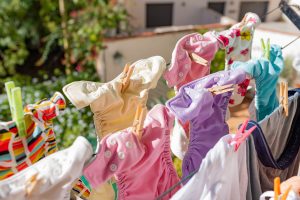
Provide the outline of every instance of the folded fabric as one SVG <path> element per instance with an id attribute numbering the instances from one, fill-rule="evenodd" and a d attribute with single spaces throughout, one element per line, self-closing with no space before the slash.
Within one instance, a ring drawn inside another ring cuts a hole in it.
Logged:
<path id="1" fill-rule="evenodd" d="M 275 108 L 274 112 L 258 123 L 254 121 L 250 121 L 247 128 L 249 128 L 255 125 L 257 127 L 252 134 L 247 143 L 247 159 L 249 182 L 247 192 L 247 200 L 258 199 L 263 192 L 273 189 L 273 181 L 275 177 L 279 177 L 283 181 L 293 176 L 297 175 L 299 166 L 300 158 L 299 150 L 300 142 L 300 131 L 299 127 L 300 117 L 300 95 L 297 90 L 289 91 L 289 116 L 287 117 L 284 115 L 282 107 Z"/>
<path id="2" fill-rule="evenodd" d="M 168 70 L 164 73 L 164 77 L 167 81 L 168 87 L 174 87 L 174 86 L 178 89 L 183 85 L 201 77 L 208 75 L 210 72 L 210 64 L 219 48 L 218 40 L 214 37 L 209 32 L 203 35 L 196 33 L 189 34 L 181 38 L 177 43 L 174 50 L 173 49 L 172 55 L 171 64 Z M 207 65 L 203 65 L 199 64 L 190 58 L 189 54 L 194 53 L 208 61 Z"/>
<path id="3" fill-rule="evenodd" d="M 270 56 L 270 60 L 263 58 L 257 59 L 253 59 L 247 62 L 234 62 L 232 66 L 233 69 L 242 69 L 246 72 L 255 80 L 256 84 L 256 92 L 255 99 L 256 115 L 257 121 L 261 121 L 263 119 L 268 115 L 273 112 L 274 109 L 279 105 L 276 93 L 276 86 L 279 76 L 282 71 L 284 67 L 284 62 L 282 54 L 281 47 L 277 45 L 271 45 Z"/>
<path id="4" fill-rule="evenodd" d="M 62 94 L 56 92 L 52 98 L 43 100 L 35 104 L 30 104 L 25 107 L 26 137 L 22 138 L 19 136 L 15 121 L 5 122 L 0 122 L 0 180 L 7 178 L 19 172 L 48 155 L 49 155 L 57 151 L 57 148 L 55 136 L 53 128 L 53 119 L 57 117 L 67 106 Z"/>
<path id="5" fill-rule="evenodd" d="M 190 121 L 190 142 L 182 164 L 183 177 L 185 177 L 192 172 L 199 169 L 202 160 L 206 154 L 217 142 L 224 135 L 229 133 L 229 129 L 225 120 L 229 99 L 232 93 L 228 92 L 219 95 L 213 96 L 213 94 L 205 89 L 206 88 L 231 84 L 238 84 L 244 81 L 246 77 L 246 73 L 242 70 L 230 70 L 228 71 L 224 71 L 212 74 L 200 79 L 194 81 L 181 87 L 177 95 L 166 103 L 167 106 L 174 115 L 183 123 Z"/>
<path id="6" fill-rule="evenodd" d="M 246 196 L 248 178 L 247 173 L 246 156 L 246 144 L 243 142 L 235 153 L 234 147 L 229 144 L 230 139 L 235 136 L 233 134 L 229 134 L 224 136 L 217 142 L 213 148 L 209 150 L 200 167 L 196 174 L 189 180 L 187 184 L 176 193 L 171 199 L 174 200 L 182 200 L 186 199 L 191 200 L 239 200 L 244 200 Z"/>
<path id="7" fill-rule="evenodd" d="M 4 180 L 0 181 L 0 199 L 7 200 L 24 200 L 28 199 L 33 200 L 70 200 L 70 191 L 72 187 L 72 183 L 79 177 L 81 176 L 84 163 L 88 161 L 92 156 L 93 152 L 92 147 L 86 139 L 80 136 L 79 136 L 72 145 L 72 146 L 64 150 L 57 152 L 46 157 L 38 162 L 16 174 Z M 34 175 L 36 178 L 37 184 L 32 183 L 30 180 Z M 32 188 L 32 192 L 29 195 L 27 192 L 28 188 Z"/>
<path id="8" fill-rule="evenodd" d="M 108 83 L 101 83 L 86 81 L 77 81 L 64 86 L 63 91 L 72 103 L 79 109 L 90 105 L 91 110 L 94 114 L 94 121 L 97 133 L 101 137 L 106 135 L 129 127 L 133 121 L 138 104 L 146 104 L 148 96 L 148 90 L 155 88 L 158 81 L 166 67 L 166 62 L 161 56 L 150 57 L 150 58 L 138 61 L 132 64 L 134 67 L 133 73 L 130 78 L 130 82 L 128 88 L 123 93 L 121 92 L 122 82 L 124 75 L 123 73 Z"/>
<path id="9" fill-rule="evenodd" d="M 117 185 L 119 190 L 118 199 L 122 200 L 127 199 L 133 200 L 148 199 L 154 199 L 179 181 L 179 179 L 174 168 L 172 161 L 170 149 L 170 132 L 173 126 L 174 118 L 170 115 L 165 107 L 161 105 L 156 105 L 147 115 L 144 123 L 143 134 L 140 141 L 130 128 L 102 138 L 100 150 L 96 158 L 84 171 L 84 175 L 92 186 L 94 188 L 96 188 L 114 175 L 115 175 Z M 169 199 L 180 187 L 179 185 L 175 190 L 164 198 Z"/>

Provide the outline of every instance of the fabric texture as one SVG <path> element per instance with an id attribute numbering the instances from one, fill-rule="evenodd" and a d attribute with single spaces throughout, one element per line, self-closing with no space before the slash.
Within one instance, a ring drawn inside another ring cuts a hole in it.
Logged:
<path id="1" fill-rule="evenodd" d="M 83 137 L 79 136 L 72 145 L 72 146 L 64 150 L 51 154 L 38 162 L 16 174 L 4 180 L 0 181 L 0 199 L 11 200 L 28 200 L 26 199 L 35 200 L 70 200 L 70 192 L 72 187 L 72 183 L 81 175 L 84 164 L 86 162 L 92 157 L 93 151 L 91 146 L 87 140 Z M 37 183 L 29 197 L 26 193 L 26 188 L 31 186 L 29 179 L 36 174 L 38 183 Z"/>
<path id="2" fill-rule="evenodd" d="M 229 99 L 232 93 L 228 92 L 219 95 L 213 96 L 211 92 L 209 92 L 204 88 L 210 88 L 214 86 L 220 86 L 230 84 L 238 84 L 244 81 L 246 77 L 246 73 L 242 70 L 230 70 L 228 71 L 224 71 L 212 74 L 192 82 L 181 87 L 177 95 L 166 103 L 167 106 L 170 110 L 180 121 L 184 123 L 188 121 L 190 122 L 190 140 L 188 149 L 183 160 L 182 169 L 183 177 L 185 177 L 192 172 L 199 169 L 202 160 L 206 154 L 217 142 L 224 135 L 229 133 L 229 129 L 225 120 Z"/>
<path id="3" fill-rule="evenodd" d="M 144 124 L 142 139 L 138 140 L 137 136 L 132 132 L 130 128 L 105 137 L 101 142 L 100 150 L 95 161 L 90 164 L 84 171 L 84 175 L 92 186 L 94 188 L 96 188 L 114 175 L 115 175 L 117 185 L 119 190 L 118 199 L 128 199 L 132 200 L 139 199 L 154 199 L 164 192 L 179 181 L 179 179 L 173 165 L 170 150 L 170 132 L 173 126 L 174 117 L 168 113 L 167 108 L 161 105 L 156 105 L 147 115 Z M 170 193 L 165 199 L 169 199 L 180 187 L 179 185 L 175 190 Z"/>
<path id="4" fill-rule="evenodd" d="M 166 67 L 166 62 L 161 56 L 150 57 L 150 58 L 138 61 L 132 64 L 134 67 L 133 73 L 130 78 L 130 82 L 128 87 L 122 94 L 121 90 L 122 80 L 124 77 L 123 73 L 108 83 L 101 83 L 86 81 L 82 81 L 74 82 L 64 86 L 63 90 L 65 94 L 74 105 L 79 109 L 90 105 L 91 110 L 94 114 L 94 121 L 97 133 L 101 138 L 108 134 L 124 129 L 132 125 L 132 124 L 138 104 L 142 104 L 146 105 L 149 89 L 152 89 L 156 87 L 158 81 Z"/>
<path id="5" fill-rule="evenodd" d="M 281 47 L 277 45 L 271 45 L 270 56 L 270 61 L 264 58 L 258 59 L 253 59 L 249 61 L 244 63 L 238 62 L 233 63 L 232 68 L 235 69 L 242 69 L 248 73 L 256 82 L 256 88 L 255 103 L 257 120 L 260 121 L 273 112 L 274 109 L 279 106 L 278 99 L 276 93 L 276 86 L 279 76 L 282 71 L 284 67 L 284 62 L 282 54 Z"/>
<path id="6" fill-rule="evenodd" d="M 43 100 L 36 103 L 27 105 L 24 110 L 25 111 L 26 137 L 22 138 L 18 135 L 18 131 L 16 126 L 16 122 L 12 121 L 8 122 L 0 122 L 0 180 L 5 179 L 21 171 L 45 157 L 57 151 L 57 148 L 55 136 L 53 129 L 53 119 L 57 117 L 66 108 L 66 103 L 61 93 L 56 92 L 52 98 Z"/>
<path id="7" fill-rule="evenodd" d="M 246 150 L 246 144 L 242 143 L 236 152 L 234 152 L 234 147 L 229 144 L 230 139 L 235 136 L 232 134 L 228 134 L 220 139 L 213 148 L 209 150 L 200 167 L 196 174 L 189 180 L 187 184 L 176 193 L 171 199 L 174 200 L 226 200 L 244 200 L 246 197 L 247 186 L 248 178 L 247 173 L 246 156 L 245 158 Z"/>
<path id="8" fill-rule="evenodd" d="M 254 13 L 249 12 L 245 14 L 243 21 L 232 26 L 230 29 L 219 32 L 213 31 L 212 34 L 217 38 L 220 43 L 220 48 L 225 49 L 225 70 L 229 70 L 234 61 L 240 61 L 244 62 L 250 60 L 251 56 L 252 42 L 255 29 L 260 23 L 260 19 L 258 15 Z"/>
<path id="9" fill-rule="evenodd" d="M 300 104 L 299 93 L 294 91 L 289 91 L 289 115 L 287 118 L 283 113 L 283 108 L 279 107 L 270 115 L 258 123 L 250 121 L 248 125 L 248 128 L 254 125 L 258 127 L 252 134 L 247 143 L 247 160 L 249 181 L 247 193 L 247 200 L 254 199 L 259 199 L 259 197 L 262 193 L 273 189 L 273 181 L 275 177 L 279 177 L 283 181 L 293 176 L 297 175 L 300 161 L 299 146 L 299 137 L 300 131 L 299 127 L 300 117 Z"/>
<path id="10" fill-rule="evenodd" d="M 167 82 L 169 87 L 174 87 L 174 86 L 178 89 L 183 85 L 201 77 L 208 75 L 210 72 L 210 64 L 219 48 L 218 40 L 214 37 L 209 32 L 203 35 L 196 33 L 189 34 L 183 37 L 177 42 L 172 54 L 171 64 L 168 70 L 164 73 L 164 77 Z M 208 64 L 205 66 L 197 63 L 191 59 L 189 55 L 190 53 L 194 53 L 208 61 Z"/>

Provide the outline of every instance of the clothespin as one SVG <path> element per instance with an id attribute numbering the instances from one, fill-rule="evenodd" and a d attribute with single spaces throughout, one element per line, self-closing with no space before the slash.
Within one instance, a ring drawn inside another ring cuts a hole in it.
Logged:
<path id="1" fill-rule="evenodd" d="M 121 92 L 123 93 L 127 88 L 130 82 L 130 78 L 133 72 L 134 66 L 129 66 L 131 65 L 127 64 L 126 65 L 124 68 L 123 72 L 125 75 L 124 79 L 123 77 Z"/>
<path id="2" fill-rule="evenodd" d="M 18 129 L 18 133 L 20 137 L 26 137 L 26 127 L 23 108 L 22 102 L 21 89 L 20 87 L 15 87 L 14 83 L 12 82 L 7 82 L 5 85 L 8 97 L 10 107 L 10 111 L 11 109 L 13 119 L 16 123 Z"/>
<path id="3" fill-rule="evenodd" d="M 194 53 L 190 53 L 189 55 L 192 60 L 197 63 L 202 65 L 207 66 L 208 62 L 207 60 L 198 55 Z"/>
<path id="4" fill-rule="evenodd" d="M 280 179 L 281 178 L 277 177 L 274 180 L 274 200 L 279 200 L 279 198 L 281 194 L 280 187 Z M 282 195 L 280 199 L 281 200 L 286 200 L 287 197 L 289 192 L 290 192 L 291 188 L 291 186 L 289 186 L 289 187 Z"/>
<path id="5" fill-rule="evenodd" d="M 31 196 L 32 193 L 36 186 L 40 183 L 46 184 L 45 183 L 44 179 L 38 179 L 38 173 L 35 173 L 35 174 L 31 176 L 29 180 L 27 181 L 26 185 L 25 189 L 26 187 L 26 195 L 27 197 Z"/>
<path id="6" fill-rule="evenodd" d="M 266 59 L 270 60 L 270 40 L 268 37 L 266 44 L 265 43 L 263 39 L 261 37 L 261 43 L 263 50 L 263 55 Z"/>
<path id="7" fill-rule="evenodd" d="M 234 136 L 229 142 L 231 145 L 234 145 L 234 151 L 236 152 L 241 144 L 248 138 L 248 136 L 258 127 L 254 126 L 252 127 L 248 130 L 246 130 L 247 125 L 249 121 L 249 119 L 247 119 L 241 126 L 238 130 L 238 131 Z"/>
<path id="8" fill-rule="evenodd" d="M 234 90 L 233 86 L 235 85 L 233 84 L 227 84 L 229 85 L 217 86 L 213 87 L 208 89 L 208 91 L 209 91 L 215 95 L 216 95 L 232 91 Z"/>
<path id="9" fill-rule="evenodd" d="M 288 115 L 288 83 L 286 82 L 280 82 L 280 94 L 279 101 L 281 106 L 283 106 L 283 110 L 284 110 L 286 118 Z"/>
<path id="10" fill-rule="evenodd" d="M 137 109 L 134 121 L 133 128 L 134 133 L 135 133 L 139 140 L 140 140 L 142 136 L 143 128 L 144 121 L 146 117 L 147 109 L 146 107 L 141 105 L 142 104 L 139 104 Z"/>

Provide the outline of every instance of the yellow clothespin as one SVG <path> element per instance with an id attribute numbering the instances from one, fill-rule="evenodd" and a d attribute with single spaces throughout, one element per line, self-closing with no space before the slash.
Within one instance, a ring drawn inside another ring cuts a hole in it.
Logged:
<path id="1" fill-rule="evenodd" d="M 234 90 L 233 86 L 235 85 L 233 84 L 227 84 L 229 85 L 217 86 L 213 87 L 208 89 L 208 91 L 209 91 L 215 95 L 221 94 L 232 91 Z"/>
<path id="2" fill-rule="evenodd" d="M 261 43 L 263 50 L 263 55 L 266 59 L 270 60 L 270 40 L 268 37 L 266 44 L 265 43 L 263 39 L 261 37 Z"/>
<path id="3" fill-rule="evenodd" d="M 274 200 L 279 200 L 279 196 L 281 195 L 280 184 L 281 184 L 280 182 L 280 178 L 278 177 L 277 176 L 274 180 Z M 282 195 L 280 199 L 281 200 L 286 200 L 287 197 L 292 187 L 290 185 L 289 187 Z"/>
<path id="4" fill-rule="evenodd" d="M 130 82 L 130 78 L 133 72 L 134 66 L 129 66 L 131 65 L 127 64 L 126 65 L 124 68 L 123 72 L 125 75 L 124 79 L 123 77 L 121 92 L 123 93 L 127 88 Z"/>
<path id="5" fill-rule="evenodd" d="M 189 55 L 192 60 L 197 63 L 202 65 L 207 66 L 208 62 L 207 60 L 201 57 L 194 53 L 190 53 Z"/>
<path id="6" fill-rule="evenodd" d="M 142 104 L 139 104 L 137 109 L 133 125 L 133 130 L 136 135 L 140 141 L 141 137 L 142 139 L 143 127 L 144 121 L 146 117 L 147 112 L 147 108 L 146 107 L 141 105 Z"/>
<path id="7" fill-rule="evenodd" d="M 280 94 L 279 101 L 281 106 L 283 106 L 283 109 L 285 113 L 286 118 L 287 117 L 289 113 L 288 110 L 288 83 L 286 82 L 280 82 Z"/>

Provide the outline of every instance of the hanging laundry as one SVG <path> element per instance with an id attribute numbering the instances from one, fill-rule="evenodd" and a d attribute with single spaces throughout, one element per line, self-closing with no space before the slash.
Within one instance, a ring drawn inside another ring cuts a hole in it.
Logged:
<path id="1" fill-rule="evenodd" d="M 88 166 L 84 171 L 85 176 L 93 187 L 96 188 L 114 175 L 115 175 L 117 185 L 119 190 L 118 197 L 119 200 L 128 199 L 132 200 L 149 199 L 154 199 L 171 186 L 178 182 L 179 180 L 172 162 L 170 147 L 170 132 L 173 126 L 174 118 L 169 114 L 167 108 L 161 105 L 156 105 L 147 115 L 144 124 L 143 134 L 140 141 L 130 128 L 103 138 L 101 142 L 101 147 L 95 161 Z M 178 187 L 164 199 L 169 199 L 179 188 Z"/>
<path id="2" fill-rule="evenodd" d="M 219 32 L 215 31 L 212 31 L 212 35 L 213 35 L 218 39 L 220 48 L 225 49 L 225 70 L 231 69 L 231 65 L 236 61 L 242 61 L 244 62 L 250 60 L 251 56 L 252 44 L 255 28 L 260 24 L 260 20 L 259 16 L 254 13 L 246 13 L 242 21 L 232 26 L 230 29 Z M 244 98 L 247 91 L 247 88 L 249 84 L 249 79 L 246 79 L 245 82 L 241 83 L 235 87 L 235 89 L 229 103 L 229 107 L 233 107 L 241 104 Z"/>
<path id="3" fill-rule="evenodd" d="M 280 177 L 283 181 L 293 176 L 297 175 L 300 159 L 299 147 L 300 145 L 300 131 L 299 127 L 300 117 L 300 90 L 291 90 L 289 93 L 289 115 L 285 117 L 282 106 L 277 108 L 272 113 L 263 120 L 258 123 L 254 121 L 249 121 L 247 128 L 251 128 L 253 126 L 257 126 L 257 127 L 249 138 L 247 145 L 247 158 L 249 182 L 247 192 L 247 200 L 258 199 L 261 194 L 265 191 L 272 190 L 273 188 L 273 181 L 275 177 Z"/>
<path id="4" fill-rule="evenodd" d="M 175 87 L 176 91 L 183 85 L 188 83 L 192 81 L 205 76 L 210 73 L 210 68 L 211 62 L 219 48 L 218 40 L 216 39 L 209 33 L 202 35 L 198 33 L 193 33 L 185 36 L 180 39 L 176 44 L 175 48 L 172 53 L 172 57 L 170 66 L 168 70 L 164 73 L 164 77 L 166 80 L 169 87 Z M 176 118 L 174 128 L 171 134 L 171 149 L 174 155 L 175 155 L 182 160 L 187 149 L 188 142 L 189 127 L 189 123 L 181 124 Z M 207 61 L 207 65 L 200 64 L 191 58 L 191 53 L 194 53 Z"/>
<path id="5" fill-rule="evenodd" d="M 212 34 L 219 40 L 220 44 L 220 48 L 225 49 L 225 70 L 229 70 L 234 61 L 242 61 L 244 62 L 250 60 L 251 56 L 252 42 L 255 29 L 260 23 L 260 19 L 258 15 L 254 13 L 248 12 L 250 13 L 246 13 L 242 21 L 234 25 L 230 29 L 219 32 L 213 31 L 212 30 Z"/>
<path id="6" fill-rule="evenodd" d="M 176 91 L 183 85 L 197 79 L 207 75 L 210 73 L 210 64 L 219 48 L 217 39 L 216 39 L 209 33 L 202 35 L 198 33 L 192 33 L 181 38 L 176 44 L 175 48 L 172 53 L 172 58 L 170 66 L 168 70 L 164 73 L 164 77 L 166 80 L 169 87 L 176 87 Z M 207 61 L 207 65 L 203 65 L 199 64 L 189 57 L 192 52 L 203 58 Z"/>
<path id="7" fill-rule="evenodd" d="M 238 84 L 244 81 L 246 77 L 246 73 L 242 70 L 231 70 L 227 71 L 224 71 L 212 74 L 192 82 L 181 87 L 177 95 L 166 103 L 167 106 L 170 110 L 178 119 L 184 123 L 190 120 L 190 142 L 182 164 L 183 178 L 200 167 L 202 160 L 206 154 L 217 142 L 221 137 L 229 133 L 229 129 L 225 119 L 226 112 L 229 100 L 232 93 L 230 92 L 214 96 L 211 92 L 204 89 L 206 88 L 210 88 L 217 85 L 221 86 L 231 84 Z"/>
<path id="8" fill-rule="evenodd" d="M 256 86 L 255 104 L 256 112 L 256 117 L 257 121 L 260 121 L 273 112 L 273 111 L 279 104 L 276 93 L 276 87 L 279 76 L 282 71 L 284 67 L 284 61 L 282 55 L 281 47 L 275 45 L 271 45 L 270 60 L 264 58 L 256 59 L 251 60 L 247 62 L 234 62 L 232 66 L 233 69 L 242 69 L 246 72 L 255 80 Z"/>
<path id="9" fill-rule="evenodd" d="M 79 109 L 89 105 L 94 115 L 94 122 L 96 127 L 97 133 L 101 138 L 108 134 L 127 128 L 132 124 L 137 106 L 139 103 L 146 104 L 148 96 L 148 90 L 156 87 L 158 81 L 166 67 L 166 62 L 161 56 L 150 57 L 150 58 L 138 61 L 132 64 L 134 67 L 133 73 L 130 78 L 130 82 L 128 88 L 123 92 L 121 92 L 122 84 L 122 78 L 124 78 L 124 74 L 120 75 L 113 80 L 107 83 L 102 83 L 86 81 L 77 81 L 64 86 L 63 91 L 72 103 Z"/>
<path id="10" fill-rule="evenodd" d="M 187 184 L 176 193 L 171 199 L 174 200 L 181 200 L 185 199 L 192 200 L 229 200 L 244 200 L 246 196 L 248 178 L 247 174 L 246 153 L 246 144 L 242 143 L 236 152 L 233 145 L 229 145 L 229 141 L 234 137 L 234 134 L 229 134 L 224 136 L 217 142 L 213 148 L 209 150 L 202 162 L 200 168 L 194 176 L 189 180 Z"/>
<path id="11" fill-rule="evenodd" d="M 5 179 L 21 171 L 45 157 L 57 151 L 57 148 L 55 136 L 53 129 L 53 119 L 57 117 L 67 106 L 62 94 L 56 92 L 52 98 L 43 100 L 35 104 L 30 104 L 25 107 L 25 120 L 27 129 L 26 132 L 27 133 L 26 138 L 22 138 L 18 135 L 18 131 L 16 126 L 16 122 L 12 121 L 8 122 L 0 122 L 0 180 Z"/>
<path id="12" fill-rule="evenodd" d="M 16 174 L 4 180 L 0 181 L 0 199 L 7 200 L 28 200 L 26 199 L 35 200 L 69 200 L 72 184 L 77 178 L 81 176 L 84 165 L 92 156 L 93 152 L 92 146 L 90 144 L 84 137 L 79 136 L 69 148 L 52 154 L 46 157 L 38 162 Z"/>

